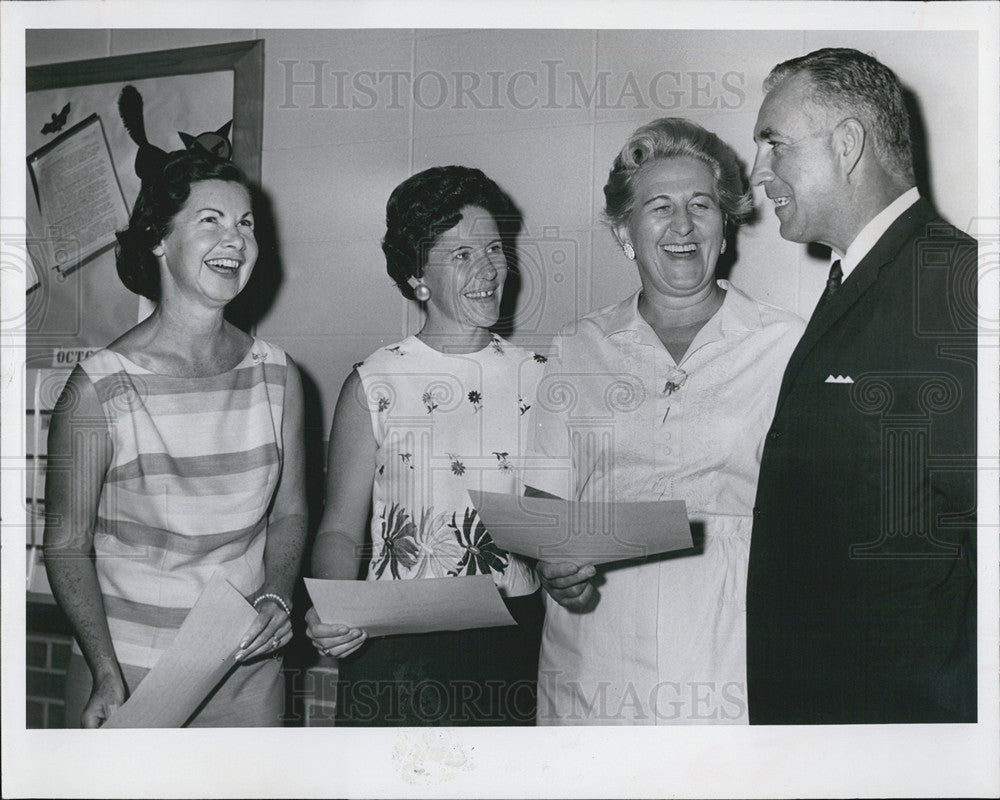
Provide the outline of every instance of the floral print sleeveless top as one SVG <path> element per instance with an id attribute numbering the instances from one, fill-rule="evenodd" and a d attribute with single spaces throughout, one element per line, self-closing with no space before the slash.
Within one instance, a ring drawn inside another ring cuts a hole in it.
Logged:
<path id="1" fill-rule="evenodd" d="M 511 493 L 520 491 L 516 476 L 527 443 L 528 416 L 546 359 L 494 336 L 488 346 L 476 353 L 455 355 L 438 352 L 414 336 L 378 351 L 357 366 L 377 445 L 371 535 L 374 553 L 368 571 L 368 580 L 412 579 L 491 574 L 503 595 L 518 596 L 534 592 L 539 586 L 533 570 L 521 559 L 497 547 L 472 504 L 467 490 Z"/>

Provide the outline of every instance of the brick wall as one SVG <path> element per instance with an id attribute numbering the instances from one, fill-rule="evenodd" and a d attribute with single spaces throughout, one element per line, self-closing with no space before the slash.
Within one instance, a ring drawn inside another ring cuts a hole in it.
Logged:
<path id="1" fill-rule="evenodd" d="M 27 697 L 26 724 L 27 728 L 64 728 L 65 721 L 63 697 L 66 671 L 70 656 L 71 640 L 69 636 L 57 634 L 28 634 L 26 643 L 27 661 L 26 693 Z"/>
<path id="2" fill-rule="evenodd" d="M 65 728 L 65 680 L 72 644 L 68 623 L 59 608 L 49 600 L 28 600 L 26 619 L 26 728 Z M 315 651 L 306 641 L 301 621 L 297 620 L 296 637 L 285 651 L 284 671 L 286 686 L 286 705 L 283 721 L 285 726 L 331 726 L 335 724 L 337 675 L 337 660 L 329 657 L 317 661 Z"/>
<path id="3" fill-rule="evenodd" d="M 338 660 L 331 657 L 321 657 L 316 665 L 310 667 L 300 674 L 304 677 L 303 695 L 304 715 L 304 725 L 308 727 L 334 726 L 336 715 L 336 692 L 338 677 Z"/>
<path id="4" fill-rule="evenodd" d="M 65 726 L 64 699 L 65 676 L 69 661 L 72 641 L 67 622 L 61 611 L 51 601 L 45 602 L 28 601 L 26 612 L 26 727 L 31 728 L 60 728 Z"/>

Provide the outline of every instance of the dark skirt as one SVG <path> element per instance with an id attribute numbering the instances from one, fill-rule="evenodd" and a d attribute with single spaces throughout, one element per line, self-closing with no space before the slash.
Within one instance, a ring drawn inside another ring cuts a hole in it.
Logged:
<path id="1" fill-rule="evenodd" d="M 499 726 L 534 725 L 537 701 L 537 675 L 541 625 L 541 604 L 538 592 L 526 597 L 505 600 L 513 615 L 521 623 L 516 626 L 383 637 L 370 640 L 357 652 L 340 661 L 336 719 L 337 726 Z"/>

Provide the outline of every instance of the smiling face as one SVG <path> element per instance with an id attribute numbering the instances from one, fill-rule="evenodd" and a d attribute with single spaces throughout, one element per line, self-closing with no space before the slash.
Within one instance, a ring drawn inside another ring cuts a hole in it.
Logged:
<path id="1" fill-rule="evenodd" d="M 497 225 L 490 213 L 477 206 L 466 206 L 461 209 L 462 219 L 452 228 L 441 234 L 429 252 L 423 272 L 423 280 L 432 293 L 427 305 L 428 318 L 426 330 L 438 333 L 467 331 L 493 326 L 499 317 L 501 296 L 507 273 L 507 266 Z"/>
<path id="2" fill-rule="evenodd" d="M 840 223 L 847 200 L 842 198 L 843 181 L 838 169 L 826 112 L 809 98 L 809 82 L 805 75 L 793 75 L 784 79 L 767 94 L 760 110 L 754 132 L 757 150 L 751 181 L 753 185 L 762 185 L 768 198 L 772 200 L 780 225 L 780 235 L 787 240 L 801 243 L 818 242 L 833 247 L 842 253 L 846 246 Z"/>
<path id="3" fill-rule="evenodd" d="M 170 231 L 152 251 L 160 264 L 162 295 L 164 301 L 174 297 L 185 297 L 201 304 L 217 307 L 226 305 L 244 288 L 252 272 L 258 253 L 249 193 L 244 186 L 234 182 L 212 179 L 192 183 L 188 199 L 172 220 Z"/>
<path id="4" fill-rule="evenodd" d="M 621 243 L 630 243 L 634 248 L 644 293 L 663 297 L 700 299 L 713 290 L 716 263 L 721 250 L 724 234 L 724 218 L 716 194 L 715 178 L 709 167 L 700 160 L 686 156 L 660 159 L 644 167 L 636 176 L 633 188 L 634 206 L 624 224 L 617 227 L 616 232 Z"/>

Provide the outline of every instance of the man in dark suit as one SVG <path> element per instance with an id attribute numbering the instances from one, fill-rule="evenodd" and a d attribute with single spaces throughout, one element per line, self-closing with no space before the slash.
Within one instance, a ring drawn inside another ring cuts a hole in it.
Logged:
<path id="1" fill-rule="evenodd" d="M 829 282 L 787 367 L 763 453 L 754 514 L 747 597 L 748 691 L 750 724 L 947 722 L 976 720 L 975 452 L 977 243 L 940 218 L 915 187 L 907 115 L 898 78 L 876 59 L 851 49 L 824 49 L 776 66 L 767 80 L 754 135 L 758 150 L 751 181 L 773 201 L 783 239 L 827 245 L 832 251 Z"/>

